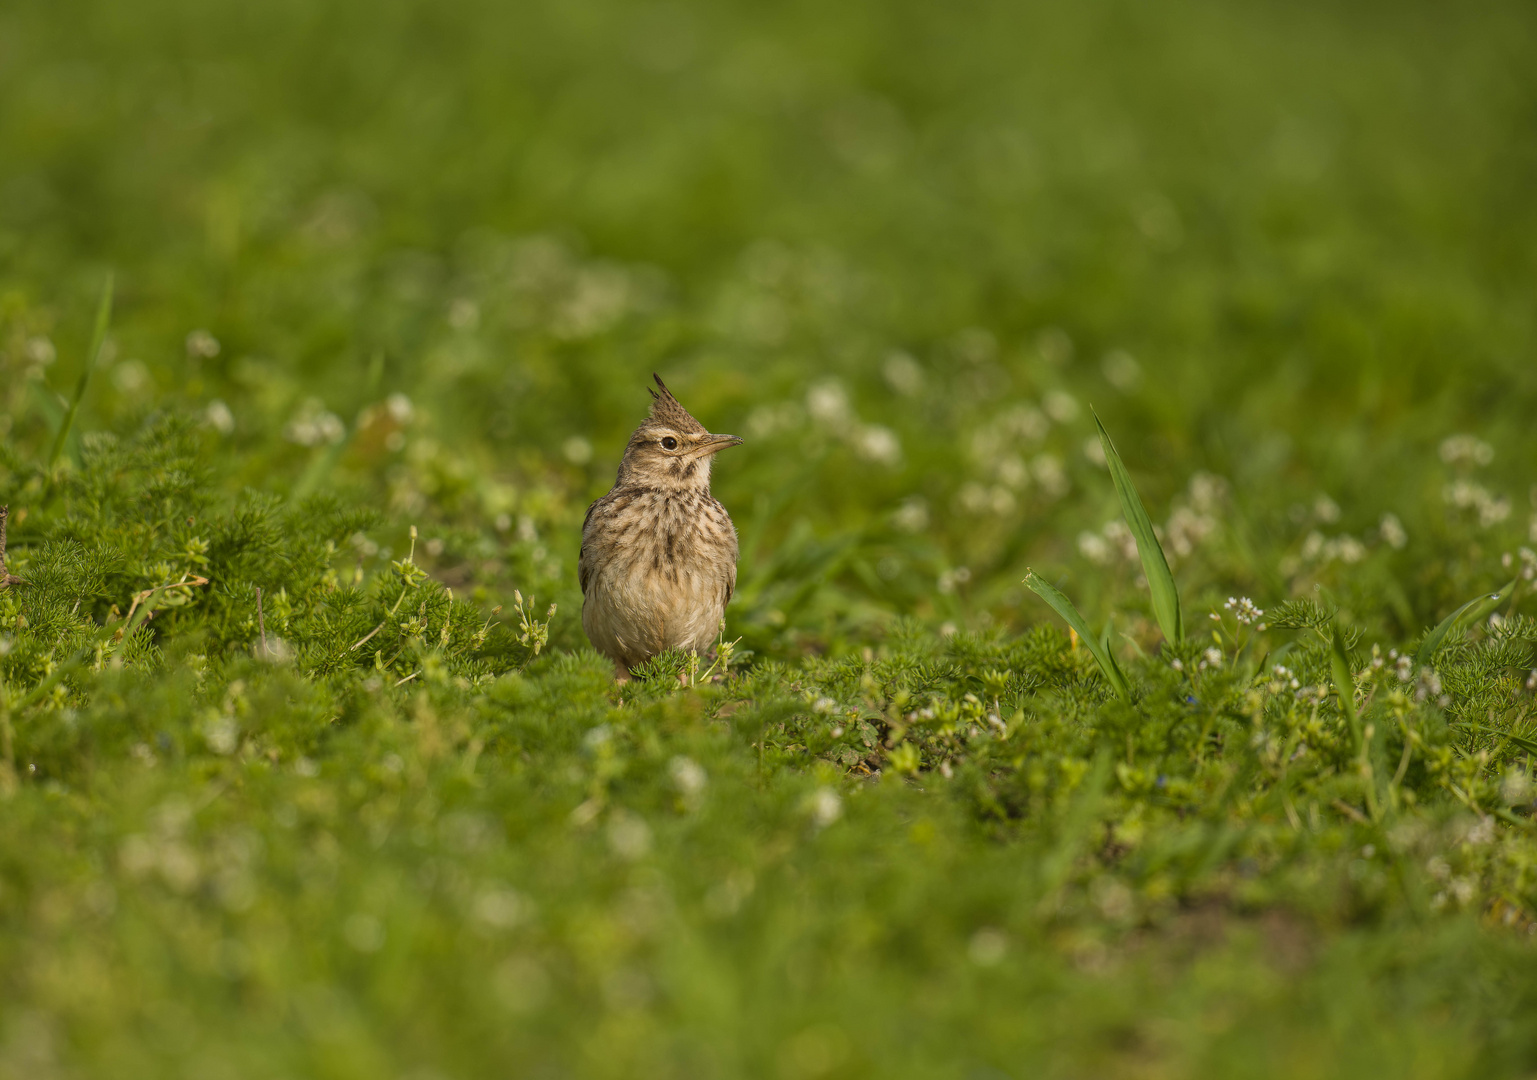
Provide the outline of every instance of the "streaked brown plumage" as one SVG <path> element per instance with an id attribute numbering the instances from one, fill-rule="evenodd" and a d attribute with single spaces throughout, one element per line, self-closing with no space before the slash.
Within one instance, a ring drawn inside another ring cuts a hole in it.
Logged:
<path id="1" fill-rule="evenodd" d="M 630 669 L 671 647 L 698 652 L 715 640 L 726 604 L 734 591 L 738 550 L 737 534 L 726 510 L 709 494 L 713 454 L 743 441 L 735 436 L 710 434 L 669 392 L 657 375 L 650 415 L 631 435 L 612 490 L 589 507 L 584 523 L 578 575 L 584 596 L 582 626 L 596 648 L 615 663 L 617 678 L 626 679 Z"/>

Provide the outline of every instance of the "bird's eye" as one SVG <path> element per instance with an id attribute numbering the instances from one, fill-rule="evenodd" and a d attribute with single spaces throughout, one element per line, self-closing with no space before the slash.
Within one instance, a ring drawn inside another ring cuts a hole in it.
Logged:
<path id="1" fill-rule="evenodd" d="M 672 451 L 678 449 L 678 440 L 670 436 L 662 438 L 661 443 L 662 447 L 666 450 Z"/>

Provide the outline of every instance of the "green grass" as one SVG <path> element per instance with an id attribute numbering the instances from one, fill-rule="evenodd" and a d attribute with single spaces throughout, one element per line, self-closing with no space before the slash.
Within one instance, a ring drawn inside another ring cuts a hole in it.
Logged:
<path id="1" fill-rule="evenodd" d="M 1537 393 L 1534 13 L 1522 3 L 1426 4 L 737 4 L 104 3 L 19 0 L 0 9 L 0 501 L 9 505 L 9 588 L 0 592 L 0 1077 L 537 1077 L 1528 1076 L 1537 1071 L 1533 801 Z M 744 436 L 715 474 L 743 541 L 729 671 L 667 655 L 621 693 L 580 632 L 575 548 L 586 503 L 606 489 L 656 370 L 708 427 Z"/>

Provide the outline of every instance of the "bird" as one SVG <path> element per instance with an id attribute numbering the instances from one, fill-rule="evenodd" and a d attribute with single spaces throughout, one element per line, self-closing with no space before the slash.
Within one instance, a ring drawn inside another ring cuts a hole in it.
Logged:
<path id="1" fill-rule="evenodd" d="M 584 519 L 578 565 L 583 598 L 582 627 L 595 648 L 614 663 L 616 680 L 626 682 L 631 669 L 671 648 L 698 653 L 715 639 L 736 584 L 738 539 L 730 514 L 710 493 L 712 465 L 716 453 L 744 442 L 736 435 L 712 434 L 676 400 L 656 373 L 649 414 L 630 436 L 612 490 L 591 504 Z"/>

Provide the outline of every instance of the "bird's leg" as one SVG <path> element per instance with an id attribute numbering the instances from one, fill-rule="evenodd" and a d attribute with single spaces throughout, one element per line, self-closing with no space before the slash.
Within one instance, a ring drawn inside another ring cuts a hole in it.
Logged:
<path id="1" fill-rule="evenodd" d="M 630 681 L 631 674 L 629 668 L 621 661 L 617 660 L 614 662 L 615 668 L 615 681 L 617 685 L 622 685 Z"/>

